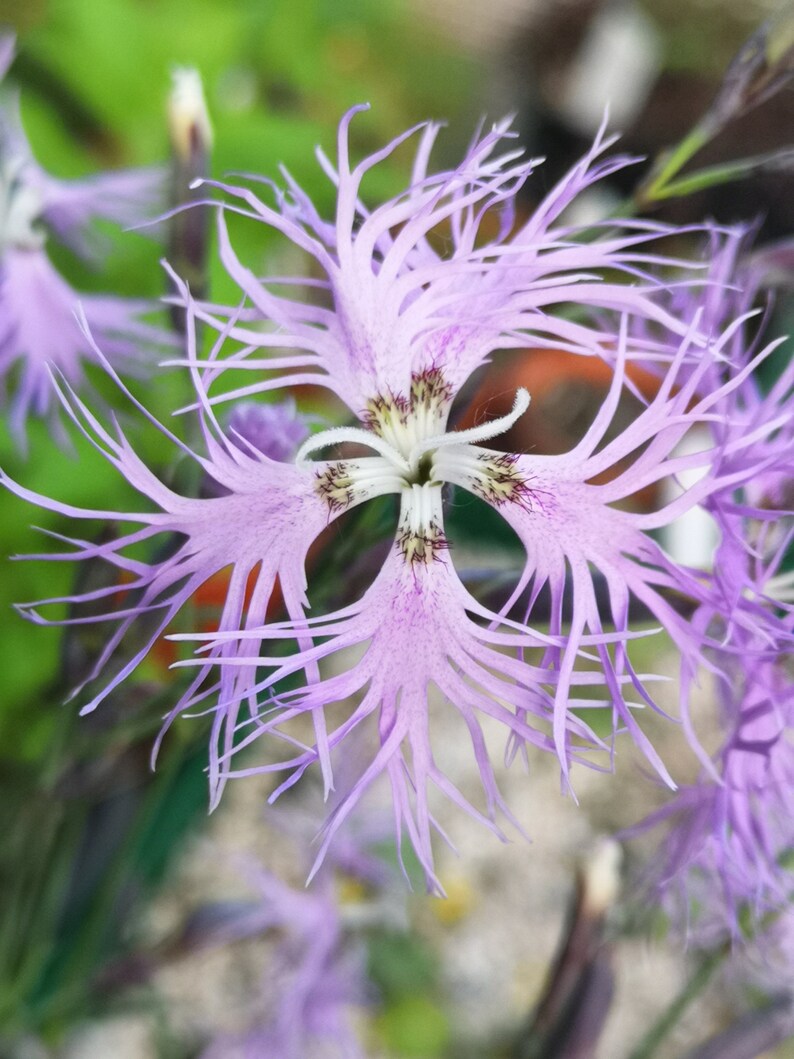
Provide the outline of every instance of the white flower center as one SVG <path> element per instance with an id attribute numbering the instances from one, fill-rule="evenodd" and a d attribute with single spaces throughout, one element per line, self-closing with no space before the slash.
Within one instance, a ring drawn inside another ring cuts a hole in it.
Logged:
<path id="1" fill-rule="evenodd" d="M 521 499 L 526 484 L 513 466 L 516 458 L 476 447 L 478 443 L 502 434 L 527 410 L 531 399 L 526 389 L 518 389 L 511 413 L 465 431 L 444 431 L 449 402 L 431 400 L 379 400 L 370 404 L 370 428 L 342 427 L 319 432 L 305 441 L 296 455 L 297 464 L 307 466 L 309 456 L 326 447 L 348 442 L 372 448 L 377 455 L 338 460 L 316 465 L 317 490 L 334 513 L 377 496 L 393 492 L 401 495 L 401 510 L 397 544 L 408 562 L 430 562 L 445 545 L 441 507 L 441 486 L 445 481 L 463 486 L 496 504 Z"/>
<path id="2" fill-rule="evenodd" d="M 39 225 L 43 204 L 42 197 L 38 191 L 23 179 L 25 160 L 11 158 L 0 169 L 0 250 L 10 247 L 33 250 L 41 249 L 45 242 L 45 234 Z"/>

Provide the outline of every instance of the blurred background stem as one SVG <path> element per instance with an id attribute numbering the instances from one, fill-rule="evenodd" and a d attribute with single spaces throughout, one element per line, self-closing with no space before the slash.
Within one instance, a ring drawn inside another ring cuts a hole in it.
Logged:
<path id="1" fill-rule="evenodd" d="M 626 1059 L 651 1059 L 679 1023 L 682 1016 L 703 992 L 730 952 L 730 945 L 723 945 L 707 955 L 700 962 L 692 975 L 664 1012 L 659 1016 L 639 1043 L 630 1053 Z"/>

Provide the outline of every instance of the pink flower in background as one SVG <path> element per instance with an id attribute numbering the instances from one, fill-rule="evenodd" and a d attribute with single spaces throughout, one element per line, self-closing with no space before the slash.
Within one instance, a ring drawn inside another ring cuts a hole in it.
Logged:
<path id="1" fill-rule="evenodd" d="M 161 200 L 165 174 L 152 169 L 103 174 L 72 181 L 59 180 L 46 173 L 35 160 L 20 123 L 16 97 L 6 88 L 0 100 L 0 400 L 6 405 L 10 430 L 20 448 L 24 448 L 29 417 L 48 418 L 61 440 L 65 435 L 56 417 L 57 405 L 50 379 L 50 369 L 58 370 L 74 387 L 84 385 L 84 364 L 94 359 L 91 347 L 75 316 L 78 301 L 105 354 L 123 371 L 142 375 L 153 350 L 171 344 L 168 334 L 142 319 L 157 306 L 147 301 L 75 292 L 53 266 L 46 252 L 48 232 L 83 256 L 92 257 L 102 245 L 93 221 L 102 219 L 125 225 L 151 214 Z M 6 35 L 0 41 L 0 74 L 5 73 L 13 56 L 14 37 Z"/>
<path id="2" fill-rule="evenodd" d="M 287 461 L 293 458 L 301 443 L 305 441 L 310 432 L 307 418 L 299 413 L 292 399 L 280 403 L 266 404 L 251 402 L 242 402 L 235 406 L 227 424 L 227 433 L 231 439 L 238 438 L 240 444 L 248 449 L 252 448 L 277 461 Z"/>
<path id="3" fill-rule="evenodd" d="M 753 929 L 774 927 L 774 917 L 788 908 L 794 883 L 790 857 L 794 842 L 794 747 L 791 736 L 794 719 L 794 687 L 783 656 L 775 654 L 767 641 L 744 635 L 731 651 L 718 656 L 721 678 L 717 686 L 723 742 L 708 769 L 704 769 L 697 783 L 682 788 L 672 800 L 634 829 L 635 834 L 664 823 L 669 826 L 649 869 L 649 878 L 659 899 L 673 911 L 674 921 L 702 945 L 718 944 L 727 936 L 744 941 L 752 939 Z"/>
<path id="4" fill-rule="evenodd" d="M 351 939 L 345 929 L 344 914 L 329 878 L 311 891 L 293 889 L 269 872 L 260 869 L 248 874 L 259 895 L 260 908 L 247 913 L 248 932 L 278 931 L 281 937 L 263 983 L 260 1023 L 238 1033 L 227 1033 L 212 1042 L 201 1054 L 201 1059 L 256 1059 L 271 1056 L 281 1059 L 301 1059 L 313 1055 L 339 1056 L 345 1059 L 366 1059 L 352 1025 L 351 1010 L 366 1004 L 371 994 L 366 967 L 366 953 L 360 939 Z M 228 937 L 235 938 L 234 924 L 228 931 Z"/>
<path id="5" fill-rule="evenodd" d="M 727 934 L 735 941 L 761 943 L 768 927 L 774 936 L 774 918 L 788 908 L 794 888 L 791 855 L 794 845 L 794 684 L 789 666 L 794 618 L 790 556 L 794 527 L 791 520 L 791 491 L 794 451 L 794 365 L 790 364 L 764 393 L 754 377 L 716 405 L 720 412 L 709 425 L 725 459 L 726 473 L 741 474 L 752 466 L 758 468 L 739 490 L 715 490 L 704 503 L 719 529 L 719 544 L 715 554 L 712 597 L 692 614 L 693 627 L 710 632 L 709 667 L 713 673 L 721 746 L 709 756 L 693 733 L 692 742 L 704 766 L 697 781 L 681 789 L 668 803 L 632 830 L 639 833 L 664 823 L 668 827 L 648 871 L 656 893 L 699 944 L 719 944 Z M 692 670 L 684 673 L 684 692 L 698 674 Z"/>
<path id="6" fill-rule="evenodd" d="M 712 382 L 714 364 L 724 362 L 738 325 L 705 334 L 701 315 L 679 317 L 663 304 L 666 284 L 654 274 L 680 264 L 644 245 L 671 230 L 644 222 L 614 222 L 595 240 L 561 223 L 558 215 L 581 191 L 628 160 L 597 160 L 609 142 L 600 137 L 591 153 L 560 182 L 525 223 L 515 223 L 515 196 L 536 167 L 514 150 L 498 153 L 509 132 L 503 124 L 474 142 L 457 169 L 427 173 L 436 126 L 424 127 L 409 188 L 372 211 L 360 199 L 361 178 L 416 129 L 351 169 L 346 138 L 353 111 L 341 122 L 336 165 L 323 161 L 338 190 L 336 218 L 326 223 L 291 178 L 272 209 L 248 188 L 221 185 L 233 202 L 218 205 L 219 255 L 247 300 L 235 310 L 199 303 L 176 281 L 187 322 L 189 368 L 195 385 L 202 446 L 190 448 L 156 423 L 181 451 L 195 459 L 219 495 L 193 499 L 173 491 L 145 466 L 118 425 L 106 429 L 66 383 L 60 389 L 73 422 L 155 510 L 124 513 L 81 509 L 35 494 L 5 477 L 7 487 L 26 499 L 74 518 L 119 520 L 140 527 L 98 544 L 73 539 L 72 559 L 104 559 L 126 574 L 126 604 L 96 613 L 117 588 L 67 596 L 76 613 L 65 621 L 110 621 L 116 626 L 89 679 L 102 682 L 83 710 L 91 710 L 131 673 L 204 581 L 225 569 L 232 571 L 217 633 L 175 637 L 199 643 L 188 684 L 166 720 L 199 705 L 211 714 L 210 781 L 213 806 L 229 777 L 281 769 L 289 773 L 274 797 L 317 763 L 328 791 L 333 785 L 332 755 L 361 723 L 376 727 L 379 747 L 326 821 L 317 861 L 376 776 L 390 779 L 398 841 L 410 839 L 431 888 L 440 889 L 433 866 L 431 788 L 436 789 L 501 836 L 496 811 L 512 819 L 497 786 L 481 723 L 487 717 L 503 724 L 512 754 L 528 745 L 556 754 L 566 788 L 576 762 L 611 768 L 617 734 L 627 732 L 663 780 L 673 780 L 637 719 L 637 708 L 655 708 L 651 675 L 636 673 L 630 658 L 629 606 L 640 603 L 671 636 L 689 674 L 701 665 L 711 635 L 672 604 L 719 608 L 722 594 L 711 575 L 679 565 L 664 553 L 653 534 L 689 509 L 750 482 L 765 465 L 765 447 L 780 426 L 776 408 L 766 406 L 752 427 L 683 455 L 678 446 L 692 429 L 722 415 L 768 349 Z M 452 405 L 471 376 L 499 349 L 540 345 L 606 358 L 615 368 L 606 402 L 577 445 L 564 455 L 505 453 L 491 444 L 531 407 L 528 393 L 518 390 L 512 413 L 463 431 L 451 428 Z M 305 559 L 320 534 L 343 514 L 383 495 L 394 499 L 394 537 L 383 566 L 358 600 L 329 613 L 309 616 Z M 486 502 L 513 529 L 527 554 L 512 591 L 498 612 L 479 603 L 461 580 L 444 526 L 453 486 Z M 306 383 L 327 387 L 348 406 L 349 423 L 288 444 L 276 457 L 238 425 L 224 431 L 213 406 Z M 230 210 L 275 228 L 311 256 L 322 277 L 303 281 L 290 277 L 262 281 L 237 258 L 225 225 Z M 483 805 L 472 806 L 436 763 L 427 701 L 436 694 L 456 712 L 483 777 Z M 658 390 L 633 422 L 616 429 L 615 418 L 630 359 L 664 360 Z M 702 477 L 673 500 L 640 515 L 626 506 L 638 490 L 695 468 Z M 265 734 L 288 740 L 290 757 L 274 765 L 235 757 Z M 112 659 L 133 622 L 148 615 L 145 641 L 114 671 Z M 149 563 L 128 548 L 156 538 L 177 542 Z M 236 370 L 254 381 L 218 393 L 214 383 Z M 197 324 L 217 332 L 208 358 L 198 353 Z M 586 719 L 597 706 L 611 719 L 608 736 Z M 535 607 L 542 591 L 550 598 L 551 620 L 539 621 Z M 755 626 L 738 601 L 732 616 L 741 628 Z M 653 322 L 653 331 L 633 338 L 636 317 Z M 29 618 L 45 622 L 37 603 L 21 607 Z M 269 612 L 277 590 L 284 607 L 279 621 Z M 303 717 L 314 724 L 313 742 L 306 743 Z M 605 601 L 597 600 L 595 576 L 606 585 Z"/>

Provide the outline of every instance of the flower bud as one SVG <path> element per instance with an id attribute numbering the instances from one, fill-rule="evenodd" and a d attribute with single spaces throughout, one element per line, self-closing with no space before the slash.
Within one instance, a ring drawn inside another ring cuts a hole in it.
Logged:
<path id="1" fill-rule="evenodd" d="M 202 176 L 212 145 L 213 135 L 200 74 L 194 67 L 176 67 L 172 72 L 172 87 L 167 106 L 168 121 L 172 147 L 176 157 L 181 164 L 202 169 L 194 175 Z M 203 163 L 198 167 L 197 162 Z"/>
<path id="2" fill-rule="evenodd" d="M 719 91 L 703 122 L 713 135 L 731 121 L 764 102 L 783 88 L 794 77 L 794 13 L 787 11 L 764 23 L 742 46 L 728 68 Z"/>
<path id="3" fill-rule="evenodd" d="M 173 83 L 167 106 L 168 120 L 173 156 L 171 205 L 175 207 L 186 206 L 198 201 L 202 194 L 201 190 L 192 187 L 194 182 L 208 175 L 212 142 L 212 132 L 200 75 L 195 68 L 178 67 L 172 72 Z M 202 297 L 207 286 L 206 263 L 209 234 L 209 218 L 207 212 L 199 208 L 190 208 L 179 211 L 171 218 L 168 251 L 169 260 L 178 274 L 185 279 L 194 295 Z M 176 331 L 184 331 L 184 309 L 172 307 L 172 321 Z"/>

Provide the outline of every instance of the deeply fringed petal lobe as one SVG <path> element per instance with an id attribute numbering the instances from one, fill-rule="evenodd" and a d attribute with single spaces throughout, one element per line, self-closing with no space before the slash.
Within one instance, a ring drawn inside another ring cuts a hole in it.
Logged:
<path id="1" fill-rule="evenodd" d="M 101 249 L 102 240 L 91 227 L 96 220 L 106 220 L 123 227 L 139 226 L 155 218 L 162 210 L 166 202 L 167 173 L 165 169 L 150 167 L 103 172 L 78 180 L 64 180 L 56 178 L 40 170 L 32 181 L 38 190 L 42 201 L 42 216 L 57 239 L 82 256 L 91 259 Z"/>
<path id="2" fill-rule="evenodd" d="M 503 454 L 473 446 L 446 446 L 436 457 L 435 470 L 440 477 L 472 491 L 496 508 L 517 534 L 527 553 L 524 571 L 504 611 L 524 598 L 524 619 L 530 624 L 537 599 L 545 589 L 550 595 L 551 635 L 565 635 L 564 647 L 549 647 L 543 663 L 558 674 L 555 701 L 555 736 L 560 747 L 565 737 L 569 687 L 583 637 L 592 637 L 612 704 L 616 728 L 625 727 L 661 777 L 673 786 L 670 774 L 634 716 L 634 706 L 656 706 L 645 682 L 635 674 L 621 638 L 629 636 L 629 607 L 635 600 L 658 620 L 681 653 L 683 677 L 681 698 L 682 718 L 691 745 L 703 757 L 689 714 L 687 695 L 693 674 L 707 661 L 703 650 L 710 641 L 708 628 L 675 609 L 671 595 L 688 600 L 688 607 L 718 605 L 719 592 L 710 576 L 675 563 L 649 534 L 715 494 L 730 491 L 751 478 L 758 463 L 744 457 L 760 439 L 769 438 L 780 423 L 780 415 L 754 423 L 752 429 L 698 452 L 680 453 L 677 446 L 693 427 L 708 422 L 771 347 L 720 387 L 698 398 L 699 385 L 719 351 L 719 343 L 702 355 L 697 369 L 682 371 L 691 350 L 691 337 L 680 344 L 676 357 L 653 399 L 629 426 L 606 445 L 603 440 L 615 414 L 623 388 L 627 349 L 625 325 L 610 393 L 579 445 L 562 456 Z M 702 477 L 680 495 L 650 512 L 638 513 L 620 507 L 642 488 L 692 469 L 701 469 Z M 755 617 L 737 606 L 737 620 L 752 628 Z M 598 601 L 596 574 L 606 587 L 606 599 Z M 625 698 L 625 683 L 638 696 L 634 704 Z M 619 634 L 614 644 L 606 636 L 611 627 Z"/>
<path id="3" fill-rule="evenodd" d="M 59 406 L 51 383 L 50 370 L 58 371 L 72 386 L 82 386 L 85 364 L 98 361 L 92 344 L 75 314 L 80 303 L 87 322 L 106 354 L 116 366 L 133 374 L 141 374 L 147 360 L 151 363 L 155 353 L 173 345 L 173 337 L 162 329 L 145 321 L 143 317 L 157 307 L 152 303 L 103 295 L 86 295 L 81 298 L 56 271 L 43 249 L 7 249 L 0 265 L 0 379 L 4 385 L 10 428 L 20 447 L 24 447 L 27 423 L 30 417 L 48 418 L 56 431 Z M 16 366 L 19 378 L 12 384 L 7 377 Z"/>
<path id="4" fill-rule="evenodd" d="M 334 516 L 317 492 L 315 472 L 271 459 L 254 446 L 224 435 L 215 421 L 203 421 L 207 456 L 198 456 L 162 427 L 164 433 L 199 464 L 216 494 L 205 498 L 183 497 L 164 484 L 141 460 L 118 425 L 107 430 L 80 399 L 62 382 L 62 400 L 72 421 L 136 491 L 157 507 L 152 513 L 118 512 L 79 508 L 36 494 L 3 475 L 1 483 L 19 496 L 46 509 L 78 519 L 101 519 L 140 527 L 99 543 L 64 538 L 75 550 L 36 558 L 106 562 L 117 568 L 120 579 L 109 587 L 20 606 L 23 613 L 34 621 L 47 623 L 41 608 L 54 603 L 70 604 L 70 616 L 53 624 L 111 623 L 116 626 L 83 685 L 102 680 L 101 689 L 83 706 L 82 713 L 95 709 L 140 663 L 182 609 L 207 580 L 225 571 L 229 578 L 218 626 L 222 632 L 257 628 L 264 623 L 277 584 L 286 614 L 299 619 L 306 601 L 304 564 L 309 547 Z M 217 760 L 229 752 L 237 715 L 246 700 L 255 713 L 257 708 L 252 691 L 256 669 L 256 643 L 227 643 L 210 653 L 168 717 L 167 724 L 194 701 L 221 701 L 214 714 L 210 754 L 210 778 L 213 804 L 221 792 Z M 168 545 L 159 558 L 147 561 L 129 556 L 129 547 L 150 541 Z M 207 685 L 216 657 L 253 659 L 237 670 L 221 669 L 217 680 Z M 122 652 L 137 620 L 147 617 L 141 638 Z M 120 666 L 110 679 L 106 672 L 116 655 Z M 327 756 L 321 744 L 322 767 L 327 768 Z"/>
<path id="5" fill-rule="evenodd" d="M 333 811 L 325 827 L 317 861 L 318 865 L 336 832 L 377 777 L 386 773 L 391 784 L 398 841 L 407 835 L 422 863 L 430 889 L 440 888 L 434 873 L 431 833 L 435 825 L 428 797 L 432 786 L 500 836 L 495 820 L 497 810 L 515 822 L 498 791 L 480 720 L 491 717 L 505 726 L 507 735 L 553 753 L 555 747 L 550 732 L 553 678 L 522 659 L 521 652 L 548 642 L 542 635 L 498 620 L 496 615 L 479 605 L 461 584 L 448 557 L 436 546 L 428 556 L 408 560 L 398 542 L 369 590 L 359 602 L 328 616 L 246 633 L 257 642 L 302 635 L 308 643 L 304 650 L 284 660 L 260 656 L 259 662 L 276 668 L 257 688 L 260 696 L 269 690 L 276 697 L 266 702 L 260 718 L 241 724 L 238 752 L 268 733 L 279 733 L 294 718 L 324 710 L 334 704 L 355 700 L 346 719 L 328 734 L 328 746 L 335 747 L 370 717 L 377 726 L 380 749 Z M 439 694 L 463 719 L 480 772 L 485 798 L 485 814 L 471 805 L 437 765 L 431 743 L 428 696 Z M 571 714 L 567 720 L 562 753 L 568 761 L 585 759 L 592 748 L 605 749 L 586 724 Z M 230 776 L 289 768 L 291 774 L 276 793 L 292 785 L 317 758 L 317 748 L 309 748 L 277 766 L 234 767 L 231 759 L 223 764 Z M 293 672 L 328 659 L 329 676 L 299 691 L 279 693 L 279 684 Z M 577 674 L 573 684 L 590 682 L 588 674 Z M 219 658 L 220 669 L 230 664 Z"/>
<path id="6" fill-rule="evenodd" d="M 348 129 L 356 108 L 340 124 L 336 166 L 322 159 L 338 190 L 335 220 L 322 220 L 304 191 L 286 173 L 287 191 L 275 188 L 276 207 L 268 206 L 251 188 L 227 183 L 217 185 L 232 202 L 221 206 L 218 221 L 221 259 L 247 300 L 245 312 L 209 305 L 197 312 L 220 331 L 234 315 L 236 327 L 228 333 L 243 347 L 226 365 L 240 370 L 271 369 L 275 376 L 217 396 L 218 401 L 287 385 L 313 383 L 330 387 L 360 416 L 374 398 L 408 398 L 413 378 L 434 371 L 442 373 L 453 395 L 495 349 L 533 344 L 609 356 L 616 342 L 609 313 L 630 312 L 678 335 L 686 328 L 656 297 L 664 285 L 652 276 L 655 269 L 680 263 L 642 246 L 671 232 L 667 227 L 646 222 L 618 222 L 598 240 L 561 223 L 561 212 L 588 186 L 632 161 L 624 156 L 602 160 L 600 156 L 613 141 L 600 132 L 591 152 L 546 196 L 527 223 L 516 225 L 516 195 L 538 164 L 514 149 L 501 150 L 514 136 L 505 121 L 475 140 L 457 168 L 428 175 L 429 154 L 439 128 L 431 124 L 409 131 L 354 167 L 349 160 Z M 332 306 L 320 306 L 282 293 L 284 283 L 301 284 L 295 277 L 264 282 L 238 258 L 222 213 L 229 210 L 271 225 L 312 257 L 324 278 L 305 281 L 328 292 Z M 361 185 L 366 173 L 422 128 L 411 184 L 405 191 L 370 211 L 361 201 Z M 550 308 L 571 303 L 586 313 L 580 321 L 551 313 Z M 250 326 L 256 320 L 267 322 L 273 330 Z"/>

